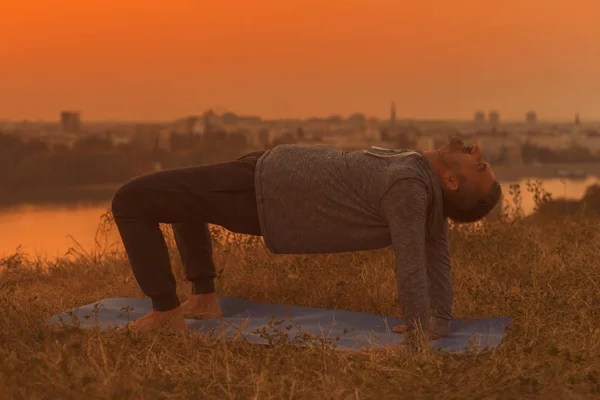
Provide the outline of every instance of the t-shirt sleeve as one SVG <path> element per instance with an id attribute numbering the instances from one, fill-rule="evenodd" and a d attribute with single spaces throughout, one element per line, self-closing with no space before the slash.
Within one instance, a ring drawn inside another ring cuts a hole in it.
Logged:
<path id="1" fill-rule="evenodd" d="M 428 197 L 427 189 L 424 183 L 417 179 L 400 179 L 394 183 L 381 199 L 379 213 L 388 224 L 396 262 L 396 273 L 398 298 L 403 320 L 409 332 L 420 326 L 423 331 L 429 331 L 429 311 L 426 250 L 426 228 Z"/>
<path id="2" fill-rule="evenodd" d="M 444 221 L 443 230 L 441 230 L 431 237 L 426 240 L 427 266 L 427 271 L 429 280 L 430 316 L 430 330 L 443 336 L 445 336 L 449 334 L 451 320 L 453 319 L 452 309 L 453 297 L 453 291 L 451 277 L 451 264 L 448 245 L 448 226 L 447 221 Z"/>

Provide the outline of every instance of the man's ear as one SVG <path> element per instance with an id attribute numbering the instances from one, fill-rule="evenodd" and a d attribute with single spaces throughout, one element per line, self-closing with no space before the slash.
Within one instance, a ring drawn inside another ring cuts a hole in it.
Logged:
<path id="1" fill-rule="evenodd" d="M 443 179 L 446 186 L 448 190 L 453 191 L 454 191 L 458 190 L 459 186 L 459 181 L 457 176 L 451 171 L 446 171 L 443 175 Z"/>

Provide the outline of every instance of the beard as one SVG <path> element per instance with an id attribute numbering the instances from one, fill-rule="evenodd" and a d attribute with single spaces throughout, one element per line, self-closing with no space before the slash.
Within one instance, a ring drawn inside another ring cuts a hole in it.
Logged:
<path id="1" fill-rule="evenodd" d="M 472 150 L 473 146 L 472 145 L 468 146 L 464 145 L 466 144 L 458 137 L 456 136 L 451 139 L 447 145 L 447 149 L 449 153 L 465 153 L 470 154 Z"/>
<path id="2" fill-rule="evenodd" d="M 473 149 L 473 145 L 468 146 L 457 136 L 455 136 L 443 147 L 438 151 L 438 155 L 439 159 L 443 164 L 447 168 L 458 171 L 459 164 L 457 160 L 453 156 L 460 154 L 471 154 Z"/>

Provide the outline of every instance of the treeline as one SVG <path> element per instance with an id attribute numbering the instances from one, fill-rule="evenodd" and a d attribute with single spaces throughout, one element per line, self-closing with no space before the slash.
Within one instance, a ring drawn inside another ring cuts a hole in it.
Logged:
<path id="1" fill-rule="evenodd" d="M 54 186 L 68 186 L 116 182 L 133 175 L 136 157 L 130 157 L 136 153 L 127 148 L 112 149 L 112 143 L 106 139 L 91 137 L 78 141 L 70 148 L 64 145 L 58 145 L 50 147 L 47 143 L 37 140 L 25 143 L 18 137 L 6 135 L 0 135 L 0 184 L 5 187 Z"/>
<path id="2" fill-rule="evenodd" d="M 26 141 L 17 136 L 0 133 L 0 186 L 11 189 L 49 186 L 58 187 L 119 183 L 137 175 L 153 171 L 159 168 L 171 168 L 225 161 L 244 155 L 249 145 L 244 135 L 209 134 L 202 137 L 172 133 L 169 138 L 169 151 L 160 147 L 158 135 L 137 135 L 129 142 L 115 145 L 109 136 L 86 136 L 79 139 L 71 146 L 60 144 L 52 145 L 37 139 Z"/>
<path id="3" fill-rule="evenodd" d="M 59 187 L 121 183 L 134 176 L 153 171 L 159 168 L 164 169 L 207 164 L 232 160 L 252 150 L 247 136 L 244 132 L 236 133 L 214 132 L 203 135 L 192 135 L 171 133 L 168 139 L 167 150 L 159 145 L 159 135 L 155 132 L 136 133 L 128 143 L 115 144 L 110 135 L 102 136 L 84 136 L 75 141 L 71 146 L 60 144 L 51 145 L 39 139 L 24 141 L 18 136 L 0 133 L 0 186 L 7 188 L 19 188 L 51 186 Z M 521 146 L 521 156 L 524 163 L 540 162 L 545 163 L 569 163 L 596 162 L 600 161 L 600 157 L 592 153 L 589 148 L 573 146 L 567 149 L 550 149 L 526 143 Z M 282 143 L 292 143 L 303 136 L 302 132 L 282 136 L 269 143 L 263 140 L 257 147 L 266 149 Z M 391 146 L 398 148 L 412 148 L 417 144 L 407 139 L 408 135 L 402 134 L 387 139 Z M 494 164 L 502 164 L 509 159 L 506 149 L 487 159 Z"/>
<path id="4" fill-rule="evenodd" d="M 589 148 L 575 145 L 565 149 L 552 149 L 545 147 L 536 146 L 530 143 L 524 143 L 521 148 L 521 156 L 524 163 L 529 163 L 536 162 L 552 164 L 553 163 L 591 163 L 600 162 L 600 158 L 598 154 L 594 154 Z"/>
<path id="5" fill-rule="evenodd" d="M 587 187 L 583 196 L 579 199 L 569 199 L 565 198 L 549 199 L 540 203 L 537 211 L 530 217 L 533 219 L 544 220 L 548 221 L 563 217 L 567 217 L 575 219 L 581 218 L 583 219 L 596 218 L 600 217 L 600 185 L 596 184 Z"/>

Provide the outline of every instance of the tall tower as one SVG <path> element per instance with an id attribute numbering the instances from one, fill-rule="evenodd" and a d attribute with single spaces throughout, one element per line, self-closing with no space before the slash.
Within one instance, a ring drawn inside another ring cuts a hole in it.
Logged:
<path id="1" fill-rule="evenodd" d="M 485 115 L 483 111 L 476 111 L 474 117 L 474 122 L 477 123 L 481 124 L 485 123 Z"/>
<path id="2" fill-rule="evenodd" d="M 81 118 L 79 112 L 69 111 L 61 111 L 61 127 L 63 132 L 68 133 L 80 133 L 81 129 Z"/>
<path id="3" fill-rule="evenodd" d="M 529 111 L 526 115 L 526 123 L 530 125 L 535 125 L 537 122 L 537 114 L 533 111 Z"/>
<path id="4" fill-rule="evenodd" d="M 580 115 L 578 112 L 575 116 L 575 123 L 578 127 L 579 126 L 581 122 Z"/>
<path id="5" fill-rule="evenodd" d="M 396 105 L 395 101 L 392 101 L 391 105 L 390 124 L 393 128 L 396 124 Z"/>
<path id="6" fill-rule="evenodd" d="M 498 111 L 493 110 L 489 112 L 488 119 L 489 123 L 493 126 L 496 126 L 500 124 L 500 115 Z"/>

